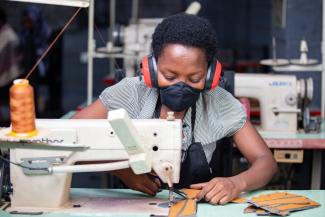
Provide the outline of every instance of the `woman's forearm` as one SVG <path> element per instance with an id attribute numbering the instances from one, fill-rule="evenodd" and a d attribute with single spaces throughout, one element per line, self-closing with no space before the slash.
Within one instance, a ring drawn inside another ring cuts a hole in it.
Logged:
<path id="1" fill-rule="evenodd" d="M 243 127 L 233 136 L 234 141 L 237 147 L 251 165 L 249 169 L 231 178 L 235 182 L 240 186 L 240 191 L 247 191 L 259 188 L 267 184 L 270 180 L 277 170 L 277 165 L 272 153 L 267 146 L 263 139 L 259 134 L 251 123 L 248 120 Z"/>
<path id="2" fill-rule="evenodd" d="M 256 159 L 249 169 L 239 174 L 232 177 L 231 176 L 232 181 L 236 183 L 239 187 L 240 191 L 247 191 L 259 188 L 265 185 L 270 181 L 273 176 L 277 171 L 277 165 L 273 157 L 268 156 L 262 156 Z"/>

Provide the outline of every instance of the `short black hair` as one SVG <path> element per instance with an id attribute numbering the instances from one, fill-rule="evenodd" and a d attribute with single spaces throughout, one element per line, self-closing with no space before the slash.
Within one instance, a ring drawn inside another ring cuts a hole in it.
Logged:
<path id="1" fill-rule="evenodd" d="M 212 25 L 207 19 L 193 15 L 190 15 L 185 13 L 181 13 L 167 17 L 157 26 L 153 34 L 152 39 L 152 49 L 154 57 L 158 60 L 159 55 L 161 54 L 164 47 L 168 44 L 181 44 L 185 46 L 196 47 L 202 48 L 205 52 L 207 59 L 209 64 L 216 55 L 217 49 L 217 43 L 216 34 Z"/>

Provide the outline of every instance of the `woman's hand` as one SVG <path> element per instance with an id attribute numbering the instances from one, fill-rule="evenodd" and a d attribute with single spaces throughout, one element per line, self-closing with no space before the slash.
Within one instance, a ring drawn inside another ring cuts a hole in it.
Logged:
<path id="1" fill-rule="evenodd" d="M 217 177 L 219 178 L 214 178 L 209 181 L 209 182 L 194 184 L 190 186 L 191 188 L 196 189 L 201 189 L 200 193 L 197 195 L 197 199 L 200 200 L 204 198 L 206 201 L 210 203 L 215 205 L 218 204 L 225 204 L 227 203 L 238 196 L 241 192 L 240 184 L 236 179 L 232 179 L 233 177 L 224 178 L 222 177 Z"/>
<path id="2" fill-rule="evenodd" d="M 121 179 L 124 184 L 126 185 L 131 189 L 146 193 L 152 196 L 156 196 L 155 195 L 161 186 L 159 180 L 158 180 L 154 178 L 150 178 L 153 177 L 146 174 L 137 175 L 133 173 L 133 171 L 129 168 L 125 169 L 114 171 L 111 173 Z"/>

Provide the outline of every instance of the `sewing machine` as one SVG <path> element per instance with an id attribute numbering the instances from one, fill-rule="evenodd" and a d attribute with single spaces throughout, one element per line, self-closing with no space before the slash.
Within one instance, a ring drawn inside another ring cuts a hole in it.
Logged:
<path id="1" fill-rule="evenodd" d="M 152 35 L 156 27 L 164 18 L 137 18 L 132 17 L 128 26 L 115 25 L 114 22 L 110 25 L 114 27 L 110 31 L 110 41 L 108 42 L 106 47 L 100 48 L 97 50 L 100 52 L 108 52 L 110 57 L 114 57 L 116 53 L 121 52 L 120 54 L 115 57 L 123 57 L 123 68 L 126 75 L 130 77 L 135 75 L 135 69 L 139 67 L 139 63 L 144 56 L 151 52 L 151 47 Z M 201 8 L 201 4 L 197 1 L 192 1 L 184 13 L 197 15 Z M 139 8 L 136 4 L 132 7 Z M 112 15 L 116 13 L 111 11 Z"/>
<path id="2" fill-rule="evenodd" d="M 174 183 L 178 183 L 179 179 L 181 150 L 181 121 L 169 117 L 170 121 L 161 119 L 139 120 L 131 120 L 124 109 L 109 112 L 108 120 L 98 119 L 94 120 L 76 119 L 50 119 L 36 120 L 38 135 L 27 139 L 21 139 L 9 136 L 10 128 L 0 130 L 0 149 L 10 148 L 10 181 L 12 185 L 11 204 L 10 211 L 41 211 L 56 210 L 73 206 L 69 201 L 70 188 L 72 173 L 77 172 L 111 171 L 130 167 L 136 175 L 153 171 L 159 176 L 161 180 L 170 186 Z"/>
<path id="3" fill-rule="evenodd" d="M 307 106 L 313 96 L 313 84 L 311 79 L 298 79 L 294 76 L 290 75 L 253 74 L 241 74 L 237 73 L 235 76 L 235 97 L 244 97 L 257 99 L 260 104 L 261 130 L 268 131 L 297 132 L 298 126 L 298 119 L 299 115 L 304 115 L 304 124 L 307 130 L 310 121 L 309 112 Z"/>

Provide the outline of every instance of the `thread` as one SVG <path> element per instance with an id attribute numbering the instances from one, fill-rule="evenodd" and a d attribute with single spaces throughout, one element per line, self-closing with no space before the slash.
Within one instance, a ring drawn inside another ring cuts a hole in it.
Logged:
<path id="1" fill-rule="evenodd" d="M 37 134 L 35 123 L 35 109 L 34 96 L 33 87 L 29 83 L 28 79 L 15 79 L 10 89 L 10 109 L 11 127 L 11 131 L 10 136 L 26 138 L 27 137 L 31 137 Z"/>
<path id="2" fill-rule="evenodd" d="M 10 108 L 11 128 L 10 136 L 22 138 L 26 138 L 34 136 L 37 134 L 35 123 L 35 111 L 34 94 L 33 87 L 29 83 L 28 79 L 29 77 L 37 67 L 50 50 L 52 48 L 59 38 L 81 10 L 81 8 L 79 8 L 64 26 L 58 34 L 38 60 L 33 66 L 27 74 L 25 79 L 18 79 L 14 80 L 13 84 L 10 89 Z"/>
<path id="3" fill-rule="evenodd" d="M 26 79 L 30 78 L 29 77 L 41 62 L 43 59 L 54 45 L 60 37 L 64 32 L 66 29 L 71 23 L 80 11 L 82 8 L 80 7 L 73 15 L 69 20 L 64 26 L 51 43 L 43 53 L 41 56 L 33 66 L 27 74 L 25 78 Z"/>

